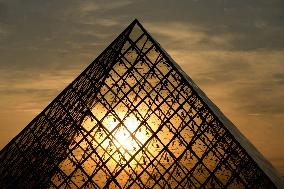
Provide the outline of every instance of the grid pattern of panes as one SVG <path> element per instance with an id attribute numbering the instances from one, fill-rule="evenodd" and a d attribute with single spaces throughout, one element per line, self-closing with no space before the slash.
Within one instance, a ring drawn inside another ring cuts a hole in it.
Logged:
<path id="1" fill-rule="evenodd" d="M 53 120 L 51 115 L 47 114 L 39 116 L 38 121 L 26 133 L 32 137 L 30 151 L 25 151 L 34 153 L 37 147 L 45 149 L 46 143 L 37 141 L 50 141 L 49 147 L 53 146 L 55 153 L 44 154 L 56 160 L 52 162 L 43 162 L 46 158 L 39 159 L 35 162 L 44 164 L 48 172 L 40 166 L 43 172 L 51 176 L 42 177 L 42 187 L 55 188 L 196 188 L 274 188 L 273 184 L 226 129 L 193 89 L 188 82 L 139 23 L 135 21 L 117 40 L 116 45 L 110 46 L 108 51 L 69 86 L 61 96 L 51 105 L 52 114 L 59 115 L 58 120 Z M 24 147 L 16 142 L 15 146 L 20 150 Z M 56 133 L 53 141 L 45 136 L 52 137 Z M 30 163 L 34 169 L 38 164 Z M 21 142 L 26 139 L 17 139 Z M 37 169 L 35 174 L 40 174 Z M 96 67 L 100 67 L 98 72 Z M 48 168 L 52 164 L 52 169 Z"/>

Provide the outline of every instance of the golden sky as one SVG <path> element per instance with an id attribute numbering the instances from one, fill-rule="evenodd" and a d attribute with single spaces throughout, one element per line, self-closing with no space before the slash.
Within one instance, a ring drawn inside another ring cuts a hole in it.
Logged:
<path id="1" fill-rule="evenodd" d="M 211 1 L 201 0 L 168 1 L 160 0 L 154 1 L 137 1 L 123 0 L 119 1 L 63 0 L 56 1 L 34 0 L 25 1 L 15 0 L 0 0 L 0 150 L 15 136 L 67 86 L 88 64 L 92 62 L 109 43 L 131 22 L 137 18 L 160 44 L 221 110 L 279 171 L 283 176 L 284 174 L 284 66 L 284 4 L 282 0 L 240 0 L 236 1 L 222 0 Z"/>

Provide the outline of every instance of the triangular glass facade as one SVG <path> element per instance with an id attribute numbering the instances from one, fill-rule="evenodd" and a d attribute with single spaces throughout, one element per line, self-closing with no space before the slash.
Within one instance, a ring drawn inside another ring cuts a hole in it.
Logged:
<path id="1" fill-rule="evenodd" d="M 277 188 L 267 175 L 250 156 L 204 101 L 168 56 L 144 29 L 136 19 L 103 53 L 15 138 L 0 152 L 0 188 L 169 188 Z"/>

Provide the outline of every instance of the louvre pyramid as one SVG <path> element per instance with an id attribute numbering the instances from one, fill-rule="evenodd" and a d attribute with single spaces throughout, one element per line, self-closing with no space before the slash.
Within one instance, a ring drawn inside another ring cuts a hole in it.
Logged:
<path id="1" fill-rule="evenodd" d="M 179 67 L 141 25 L 136 19 L 106 49 L 99 57 L 95 60 L 66 88 L 21 132 L 0 152 L 0 188 L 169 188 L 279 188 L 283 187 L 281 179 L 271 166 L 258 152 L 238 131 L 234 126 Z"/>

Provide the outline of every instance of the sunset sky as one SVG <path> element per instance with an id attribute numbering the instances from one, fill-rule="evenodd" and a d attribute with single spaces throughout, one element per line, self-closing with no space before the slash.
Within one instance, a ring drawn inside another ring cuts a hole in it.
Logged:
<path id="1" fill-rule="evenodd" d="M 275 167 L 284 176 L 284 41 L 284 0 L 181 0 L 177 1 L 161 0 L 152 1 L 142 0 L 132 1 L 128 0 L 112 1 L 71 0 L 0 0 L 0 150 L 15 136 L 38 114 L 108 46 L 136 17 L 148 31 L 221 110 L 257 148 Z"/>

